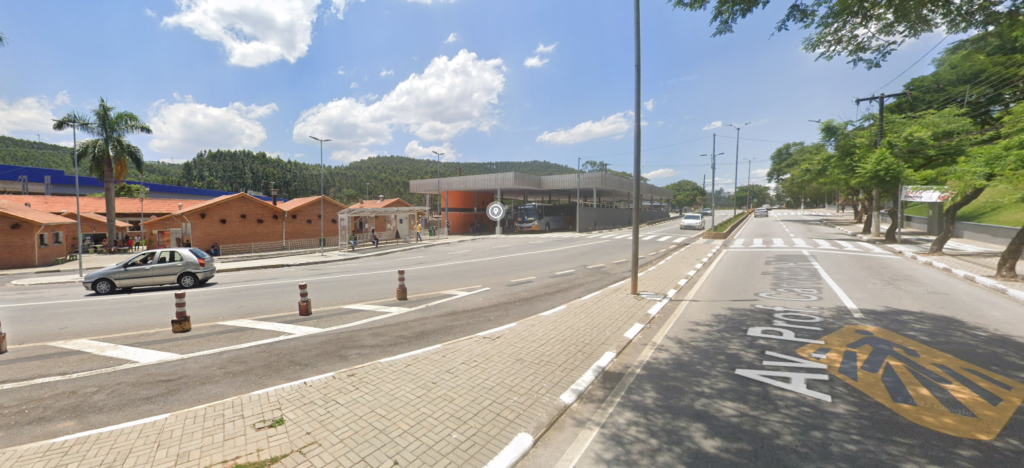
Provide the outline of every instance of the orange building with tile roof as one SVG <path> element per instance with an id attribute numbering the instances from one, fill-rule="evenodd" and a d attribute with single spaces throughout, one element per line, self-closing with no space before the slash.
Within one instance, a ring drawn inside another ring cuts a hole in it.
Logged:
<path id="1" fill-rule="evenodd" d="M 205 202 L 205 200 L 183 199 L 166 199 L 148 198 L 141 202 L 138 198 L 118 197 L 115 201 L 116 218 L 136 227 L 142 214 L 148 219 L 167 215 Z M 33 209 L 59 215 L 63 212 L 72 213 L 76 212 L 75 197 L 71 196 L 19 195 L 10 195 L 0 194 L 0 200 L 4 200 L 21 205 L 27 204 Z M 79 196 L 80 212 L 85 213 L 97 213 L 105 216 L 106 212 L 105 198 L 95 197 Z"/>
<path id="2" fill-rule="evenodd" d="M 285 228 L 285 239 L 289 241 L 307 239 L 316 239 L 320 237 L 321 231 L 320 217 L 321 209 L 320 196 L 293 199 L 277 206 L 286 211 L 287 215 L 284 220 Z M 348 207 L 343 204 L 325 196 L 323 200 L 323 213 L 324 219 L 323 228 L 324 238 L 330 238 L 337 237 L 337 224 L 338 220 L 337 213 Z"/>
<path id="3" fill-rule="evenodd" d="M 0 256 L 0 269 L 25 268 L 52 265 L 55 259 L 65 257 L 70 251 L 74 234 L 68 235 L 68 227 L 75 232 L 75 222 L 64 217 L 27 207 L 22 204 L 0 200 L 0 243 L 3 247 L 3 252 Z"/>
<path id="4" fill-rule="evenodd" d="M 262 243 L 267 242 L 282 242 L 284 233 L 283 219 L 286 213 L 283 209 L 244 193 L 238 193 L 207 200 L 184 209 L 145 222 L 145 234 L 148 248 L 180 247 L 190 240 L 193 246 L 208 251 L 215 242 L 220 245 Z"/>
<path id="5" fill-rule="evenodd" d="M 353 219 L 352 232 L 359 234 L 369 234 L 375 228 L 379 236 L 383 236 L 387 225 L 387 218 L 384 216 L 376 216 L 372 222 L 368 219 Z M 354 204 L 348 208 L 354 209 L 359 208 L 384 208 L 411 207 L 412 205 L 400 198 L 396 198 L 386 199 L 381 197 L 376 200 L 363 200 L 358 203 Z M 333 215 L 337 219 L 337 210 Z M 335 224 L 335 232 L 338 230 Z M 363 218 L 369 217 L 359 217 Z"/>

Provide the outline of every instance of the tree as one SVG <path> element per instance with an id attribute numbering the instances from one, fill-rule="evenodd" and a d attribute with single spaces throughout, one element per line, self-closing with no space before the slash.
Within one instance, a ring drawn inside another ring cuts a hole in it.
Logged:
<path id="1" fill-rule="evenodd" d="M 741 205 L 746 205 L 750 207 L 755 207 L 762 206 L 765 204 L 772 204 L 772 197 L 769 186 L 753 184 L 755 185 L 737 187 L 736 196 L 737 202 Z M 747 205 L 748 195 L 749 190 L 749 205 Z"/>
<path id="2" fill-rule="evenodd" d="M 813 31 L 802 41 L 805 52 L 817 54 L 817 59 L 831 60 L 844 55 L 853 66 L 864 65 L 869 69 L 880 67 L 884 61 L 908 39 L 915 39 L 939 29 L 950 36 L 990 28 L 1018 17 L 1024 0 L 935 0 L 870 2 L 835 0 L 794 0 L 774 28 L 776 33 L 787 31 L 792 27 Z M 771 0 L 715 0 L 712 10 L 713 37 L 732 33 L 737 22 L 752 14 L 755 10 L 766 8 Z M 708 10 L 712 0 L 670 0 L 675 8 L 693 11 Z"/>
<path id="3" fill-rule="evenodd" d="M 67 129 L 76 124 L 80 130 L 98 138 L 80 143 L 75 156 L 80 166 L 85 162 L 91 175 L 103 179 L 107 225 L 107 239 L 115 239 L 115 223 L 116 219 L 115 192 L 116 186 L 127 176 L 129 163 L 141 172 L 144 168 L 143 152 L 125 138 L 129 135 L 142 133 L 152 134 L 151 128 L 133 113 L 126 111 L 117 112 L 101 97 L 97 108 L 92 110 L 90 115 L 82 114 L 72 111 L 54 123 L 53 128 L 58 131 Z"/>
<path id="4" fill-rule="evenodd" d="M 0 32 L 0 47 L 6 46 L 6 39 L 1 30 Z"/>
<path id="5" fill-rule="evenodd" d="M 698 183 L 688 180 L 680 180 L 680 181 L 664 186 L 674 192 L 673 201 L 673 205 L 680 208 L 687 207 L 692 207 L 703 201 L 706 194 L 704 189 Z"/>

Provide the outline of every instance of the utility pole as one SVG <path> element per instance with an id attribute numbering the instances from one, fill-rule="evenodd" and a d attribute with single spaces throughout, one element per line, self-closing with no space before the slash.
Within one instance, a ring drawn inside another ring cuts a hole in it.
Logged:
<path id="1" fill-rule="evenodd" d="M 77 149 L 77 127 L 84 123 L 71 120 L 63 120 L 51 119 L 57 122 L 61 122 L 71 126 L 73 130 L 73 137 L 72 158 L 74 163 L 75 177 L 76 222 L 77 230 L 77 238 L 78 276 L 83 278 L 83 264 L 82 255 L 83 251 L 82 242 L 83 240 L 81 226 L 81 214 L 79 196 L 80 198 L 79 187 L 79 177 L 78 158 L 76 153 Z M 142 230 L 142 224 L 140 221 L 140 230 Z"/>
<path id="2" fill-rule="evenodd" d="M 580 231 L 580 226 L 579 222 L 580 218 L 580 205 L 579 201 L 580 195 L 581 168 L 580 162 L 582 158 L 578 158 L 577 182 L 576 213 L 576 218 L 575 222 L 576 226 L 576 232 L 579 233 Z M 549 196 L 550 199 L 550 193 Z"/>
<path id="3" fill-rule="evenodd" d="M 641 55 L 640 30 L 640 0 L 634 0 L 634 36 L 635 58 L 635 102 L 633 182 L 634 201 L 632 215 L 631 263 L 631 294 L 638 294 L 638 287 L 639 267 L 638 263 L 639 249 L 639 227 L 641 216 L 640 212 L 641 164 Z"/>
<path id="4" fill-rule="evenodd" d="M 734 184 L 733 201 L 734 211 L 733 216 L 735 217 L 737 213 L 737 200 L 736 194 L 738 186 L 738 172 L 739 150 L 739 145 L 740 129 L 750 124 L 752 122 L 747 122 L 741 125 L 730 124 L 731 127 L 735 128 L 737 132 L 736 141 L 735 163 L 734 170 Z"/>
<path id="5" fill-rule="evenodd" d="M 701 209 L 703 210 L 706 206 L 707 193 L 706 190 L 706 174 L 703 174 L 702 189 L 704 193 L 702 197 Z"/>
<path id="6" fill-rule="evenodd" d="M 751 164 L 753 160 L 757 160 L 755 159 L 744 158 L 748 163 L 748 176 L 746 192 L 747 192 L 747 197 L 746 206 L 749 210 L 751 206 L 750 184 Z"/>
<path id="7" fill-rule="evenodd" d="M 324 177 L 323 154 L 322 148 L 324 142 L 333 141 L 329 139 L 322 139 L 311 136 L 309 137 L 320 142 L 320 164 L 321 166 L 320 183 L 320 238 L 317 243 L 320 244 L 320 253 L 322 257 L 325 254 L 323 253 L 325 241 L 324 236 L 324 221 L 323 217 L 324 203 L 323 199 L 324 197 L 323 190 L 324 182 L 323 184 Z"/>
<path id="8" fill-rule="evenodd" d="M 713 134 L 713 150 L 711 154 L 702 154 L 701 157 L 707 156 L 711 156 L 712 164 L 711 166 L 712 170 L 712 191 L 711 193 L 712 229 L 714 229 L 715 223 L 715 210 L 716 206 L 715 201 L 715 189 L 716 167 L 716 161 L 717 155 L 722 155 L 725 153 L 716 153 L 716 134 Z"/>
<path id="9" fill-rule="evenodd" d="M 440 222 L 441 205 L 441 201 L 442 197 L 440 186 L 440 170 L 441 164 L 440 157 L 446 153 L 441 152 L 431 151 L 437 156 L 438 162 L 438 175 L 437 179 L 438 183 L 438 217 Z M 446 237 L 448 236 L 447 227 L 447 210 L 445 213 L 445 233 Z M 440 227 L 437 231 L 440 232 Z M 438 235 L 438 239 L 440 238 Z"/>
<path id="10" fill-rule="evenodd" d="M 855 99 L 855 103 L 858 104 L 863 101 L 877 101 L 879 105 L 879 110 L 878 129 L 875 146 L 877 148 L 880 146 L 884 137 L 884 108 L 886 99 L 891 98 L 906 96 L 906 92 L 891 94 L 882 94 L 865 98 L 861 98 Z M 880 196 L 879 190 L 876 188 L 872 190 L 871 215 L 872 219 L 871 234 L 874 238 L 880 236 L 880 219 L 879 204 L 878 200 Z M 900 203 L 898 197 L 895 203 Z M 901 224 L 898 219 L 897 223 Z"/>

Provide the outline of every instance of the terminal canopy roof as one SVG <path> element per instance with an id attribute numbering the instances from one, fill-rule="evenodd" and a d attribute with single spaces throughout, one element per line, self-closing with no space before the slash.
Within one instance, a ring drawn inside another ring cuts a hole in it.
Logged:
<path id="1" fill-rule="evenodd" d="M 410 181 L 410 192 L 417 194 L 437 194 L 440 185 L 440 191 L 464 191 L 497 194 L 500 188 L 502 198 L 515 199 L 523 199 L 527 197 L 530 201 L 553 200 L 575 201 L 578 175 L 580 197 L 592 198 L 594 191 L 604 200 L 626 200 L 631 197 L 634 180 L 601 172 L 540 176 L 515 172 L 501 173 L 417 180 Z M 670 189 L 661 188 L 645 183 L 641 183 L 641 197 L 646 200 L 672 199 L 674 195 Z"/>

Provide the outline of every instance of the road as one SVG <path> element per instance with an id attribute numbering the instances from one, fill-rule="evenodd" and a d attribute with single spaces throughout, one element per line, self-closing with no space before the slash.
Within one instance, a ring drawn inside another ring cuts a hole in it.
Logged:
<path id="1" fill-rule="evenodd" d="M 908 467 L 1019 466 L 1024 457 L 1024 416 L 1019 408 L 1024 391 L 1024 306 L 1002 295 L 859 242 L 819 224 L 819 217 L 774 213 L 773 217 L 754 219 L 730 241 L 699 282 L 685 292 L 689 299 L 631 346 L 588 393 L 583 403 L 570 409 L 540 441 L 520 467 L 610 467 L 633 466 L 752 467 L 828 466 L 837 467 Z"/>
<path id="2" fill-rule="evenodd" d="M 11 350 L 0 358 L 0 449 L 172 412 L 430 346 L 520 320 L 628 277 L 629 230 L 589 235 L 559 233 L 494 237 L 367 259 L 314 266 L 221 274 L 204 287 L 188 291 L 187 307 L 194 329 L 188 334 L 172 334 L 168 323 L 174 314 L 172 288 L 139 289 L 106 297 L 95 296 L 76 285 L 0 288 L 0 307 Z M 642 228 L 641 263 L 658 259 L 687 242 L 693 231 L 681 232 L 675 222 Z M 297 316 L 298 282 L 307 282 L 315 311 L 311 317 Z M 405 268 L 410 300 L 401 302 L 394 300 L 398 268 Z"/>

